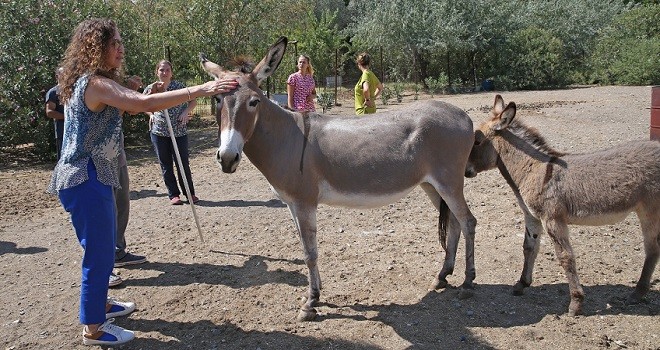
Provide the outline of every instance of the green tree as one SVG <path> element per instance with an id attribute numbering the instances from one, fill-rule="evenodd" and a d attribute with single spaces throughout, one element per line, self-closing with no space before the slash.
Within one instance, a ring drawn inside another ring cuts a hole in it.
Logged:
<path id="1" fill-rule="evenodd" d="M 569 77 L 579 77 L 585 69 L 589 57 L 594 47 L 596 38 L 612 19 L 628 7 L 620 0 L 591 1 L 587 0 L 558 0 L 554 1 L 536 0 L 519 0 L 517 3 L 518 13 L 525 13 L 521 16 L 513 16 L 511 20 L 518 23 L 511 23 L 516 30 L 525 30 L 533 27 L 545 30 L 553 37 L 561 41 L 563 45 L 562 62 L 566 71 L 565 80 Z M 566 80 L 567 84 L 575 81 Z"/>
<path id="2" fill-rule="evenodd" d="M 660 22 L 660 5 L 654 4 L 634 8 L 617 16 L 599 39 L 594 53 L 591 58 L 592 68 L 594 81 L 606 84 L 643 85 L 660 83 Z"/>
<path id="3" fill-rule="evenodd" d="M 325 76 L 334 76 L 336 64 L 338 67 L 338 75 L 342 75 L 341 67 L 343 62 L 347 60 L 345 47 L 345 43 L 336 23 L 337 11 L 331 12 L 328 10 L 323 11 L 318 18 L 311 9 L 302 22 L 304 24 L 291 33 L 290 39 L 297 41 L 296 45 L 290 45 L 291 54 L 292 59 L 283 62 L 281 68 L 287 75 L 297 70 L 296 65 L 297 60 L 296 53 L 308 55 L 311 59 L 315 72 L 315 77 L 320 83 L 320 85 L 325 85 Z"/>
<path id="4" fill-rule="evenodd" d="M 54 74 L 72 32 L 77 23 L 91 14 L 106 14 L 109 8 L 99 1 L 41 1 L 15 0 L 4 2 L 0 10 L 0 29 L 5 35 L 0 36 L 0 49 L 3 53 L 0 57 L 0 147 L 9 147 L 22 144 L 34 143 L 37 153 L 47 159 L 55 156 L 53 140 L 52 122 L 45 117 L 45 109 L 44 96 L 47 90 L 56 84 Z"/>
<path id="5" fill-rule="evenodd" d="M 563 52 L 564 46 L 561 40 L 553 36 L 548 30 L 532 27 L 517 32 L 510 36 L 499 55 L 499 65 L 506 68 L 505 74 L 496 77 L 496 81 L 503 87 L 510 89 L 533 89 L 559 86 L 565 84 L 566 67 L 563 63 Z"/>
<path id="6" fill-rule="evenodd" d="M 430 53 L 440 48 L 446 48 L 455 36 L 450 34 L 450 27 L 446 26 L 440 15 L 445 12 L 448 5 L 448 1 L 418 0 L 420 1 L 390 0 L 386 1 L 369 0 L 357 2 L 351 2 L 349 7 L 357 16 L 348 26 L 345 31 L 351 38 L 354 52 L 361 51 L 379 52 L 381 50 L 387 53 L 385 58 L 394 71 L 400 76 L 423 82 L 428 74 L 427 70 L 430 63 Z"/>

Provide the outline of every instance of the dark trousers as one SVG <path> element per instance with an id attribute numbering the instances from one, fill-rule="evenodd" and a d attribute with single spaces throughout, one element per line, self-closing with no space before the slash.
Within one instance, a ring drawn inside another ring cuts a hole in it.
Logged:
<path id="1" fill-rule="evenodd" d="M 57 138 L 55 139 L 57 155 L 58 162 L 61 156 L 62 145 L 63 139 L 61 138 Z"/>
<path id="2" fill-rule="evenodd" d="M 115 253 L 115 260 L 122 259 L 127 254 L 126 247 L 125 232 L 128 224 L 130 211 L 129 173 L 128 172 L 127 165 L 119 166 L 119 179 L 121 188 L 114 189 L 117 217 L 117 227 Z"/>
<path id="3" fill-rule="evenodd" d="M 158 158 L 162 173 L 163 178 L 168 191 L 168 197 L 171 199 L 176 196 L 184 195 L 188 197 L 178 164 L 172 142 L 170 137 L 166 137 L 150 134 L 154 149 Z M 181 158 L 183 169 L 187 178 L 191 196 L 195 194 L 189 163 L 188 137 L 185 135 L 176 138 L 177 145 Z M 174 172 L 174 164 L 176 163 L 177 172 L 175 176 Z M 177 183 L 177 176 L 178 178 L 178 186 Z"/>

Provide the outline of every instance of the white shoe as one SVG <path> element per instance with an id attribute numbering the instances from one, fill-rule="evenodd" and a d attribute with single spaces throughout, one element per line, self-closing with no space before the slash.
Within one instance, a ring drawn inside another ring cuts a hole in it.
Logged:
<path id="1" fill-rule="evenodd" d="M 113 287 L 119 285 L 124 282 L 123 281 L 122 278 L 117 275 L 113 273 L 112 272 L 109 278 L 109 287 Z"/>
<path id="2" fill-rule="evenodd" d="M 89 334 L 85 331 L 86 327 L 83 330 L 83 345 L 117 345 L 125 343 L 135 338 L 134 332 L 112 324 L 115 319 L 108 319 L 100 326 L 97 332 L 93 334 Z"/>
<path id="3" fill-rule="evenodd" d="M 135 303 L 131 302 L 125 302 L 119 301 L 113 298 L 108 298 L 106 303 L 111 305 L 110 310 L 106 312 L 106 319 L 127 315 L 134 311 L 136 307 Z"/>

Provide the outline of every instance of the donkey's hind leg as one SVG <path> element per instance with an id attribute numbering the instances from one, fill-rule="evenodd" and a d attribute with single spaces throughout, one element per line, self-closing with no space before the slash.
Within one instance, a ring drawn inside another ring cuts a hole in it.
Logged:
<path id="1" fill-rule="evenodd" d="M 446 242 L 442 244 L 445 248 L 445 258 L 441 270 L 434 280 L 432 287 L 434 290 L 448 287 L 447 276 L 453 274 L 454 270 L 457 251 L 460 238 L 460 226 L 457 220 L 453 214 L 449 212 L 449 216 L 447 224 L 447 231 Z"/>
<path id="2" fill-rule="evenodd" d="M 642 230 L 644 240 L 645 256 L 645 260 L 640 277 L 632 294 L 628 298 L 626 302 L 630 304 L 639 303 L 650 288 L 650 281 L 660 256 L 660 210 L 656 210 L 650 213 L 646 213 L 641 210 L 637 212 Z"/>
<path id="3" fill-rule="evenodd" d="M 469 209 L 461 191 L 453 197 L 444 197 L 451 211 L 452 215 L 449 222 L 450 231 L 452 231 L 451 227 L 460 226 L 460 231 L 462 231 L 465 239 L 465 257 L 466 261 L 465 280 L 461 287 L 465 290 L 468 289 L 463 296 L 466 297 L 471 296 L 471 292 L 474 288 L 473 282 L 476 277 L 476 271 L 474 259 L 474 252 L 476 219 L 472 214 Z M 456 235 L 460 234 L 458 229 L 456 229 Z"/>
<path id="4" fill-rule="evenodd" d="M 453 274 L 455 263 L 457 250 L 460 237 L 460 226 L 456 223 L 451 223 L 452 219 L 456 220 L 454 215 L 450 212 L 446 203 L 432 185 L 427 183 L 422 183 L 421 186 L 439 213 L 438 228 L 438 234 L 440 243 L 445 250 L 445 258 L 441 270 L 435 278 L 430 290 L 435 290 L 445 288 L 448 286 L 447 276 Z M 441 232 L 443 225 L 446 225 L 446 233 Z"/>
<path id="5" fill-rule="evenodd" d="M 538 254 L 540 245 L 539 243 L 543 229 L 541 221 L 532 216 L 530 213 L 525 213 L 525 230 L 523 248 L 524 260 L 524 264 L 520 279 L 516 283 L 513 288 L 513 295 L 523 295 L 525 288 L 531 285 L 533 277 L 533 271 L 536 258 Z"/>
<path id="6" fill-rule="evenodd" d="M 294 205 L 288 205 L 300 235 L 300 239 L 303 246 L 304 255 L 304 259 L 309 271 L 309 287 L 305 303 L 300 310 L 298 316 L 298 321 L 311 321 L 316 317 L 317 313 L 314 307 L 317 305 L 320 298 L 321 281 L 317 264 L 318 252 L 317 237 L 316 208 L 305 207 Z"/>
<path id="7" fill-rule="evenodd" d="M 476 271 L 474 263 L 474 243 L 475 229 L 477 225 L 477 221 L 468 207 L 467 203 L 463 194 L 463 174 L 460 174 L 453 186 L 447 185 L 453 182 L 447 182 L 443 186 L 433 187 L 441 198 L 445 201 L 452 215 L 450 215 L 448 229 L 449 235 L 447 245 L 447 258 L 439 276 L 439 281 L 452 272 L 458 246 L 458 241 L 460 234 L 461 230 L 465 239 L 465 280 L 461 286 L 462 291 L 460 297 L 466 298 L 472 296 L 472 290 L 474 290 L 474 280 L 476 276 Z M 430 192 L 423 186 L 427 194 Z M 450 264 L 446 261 L 451 259 Z"/>

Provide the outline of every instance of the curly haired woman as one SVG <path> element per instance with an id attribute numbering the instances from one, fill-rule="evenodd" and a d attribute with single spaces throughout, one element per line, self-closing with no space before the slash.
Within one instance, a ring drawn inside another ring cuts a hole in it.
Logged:
<path id="1" fill-rule="evenodd" d="M 113 20 L 96 18 L 85 20 L 76 27 L 61 64 L 63 70 L 59 79 L 60 99 L 65 105 L 65 122 L 62 153 L 54 171 L 49 188 L 49 192 L 58 194 L 62 206 L 69 213 L 79 242 L 83 249 L 79 320 L 84 325 L 82 339 L 84 345 L 115 345 L 124 343 L 134 338 L 133 332 L 112 324 L 114 317 L 126 315 L 135 309 L 135 303 L 118 301 L 108 298 L 108 280 L 114 264 L 116 218 L 113 188 L 119 187 L 118 170 L 118 158 L 120 150 L 121 120 L 124 111 L 138 112 L 159 110 L 171 107 L 200 96 L 211 96 L 235 89 L 237 83 L 232 80 L 218 80 L 184 89 L 149 95 L 144 95 L 121 85 L 123 74 L 124 49 L 119 31 Z"/>

